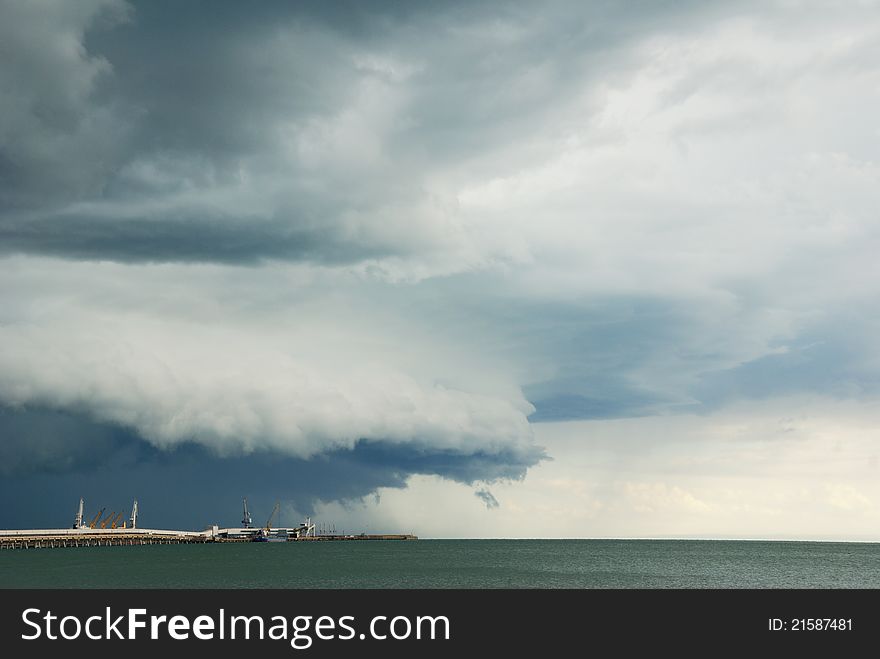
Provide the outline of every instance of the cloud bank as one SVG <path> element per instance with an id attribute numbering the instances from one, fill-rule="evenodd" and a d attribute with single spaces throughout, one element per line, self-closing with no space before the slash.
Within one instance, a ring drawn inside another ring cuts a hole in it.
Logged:
<path id="1" fill-rule="evenodd" d="M 522 478 L 546 456 L 533 430 L 541 422 L 715 413 L 732 405 L 808 394 L 869 404 L 877 399 L 880 365 L 876 339 L 880 188 L 880 75 L 876 3 L 639 3 L 630 6 L 556 1 L 537 11 L 528 3 L 341 6 L 270 4 L 244 11 L 236 3 L 94 2 L 40 4 L 6 0 L 0 6 L 0 304 L 0 435 L 9 479 L 68 476 L 72 490 L 101 464 L 149 465 L 168 457 L 170 467 L 193 451 L 224 473 L 229 466 L 340 464 L 352 487 L 329 487 L 312 478 L 294 495 L 301 510 L 313 499 L 356 498 L 382 487 L 401 487 L 411 474 L 431 474 L 468 484 Z"/>

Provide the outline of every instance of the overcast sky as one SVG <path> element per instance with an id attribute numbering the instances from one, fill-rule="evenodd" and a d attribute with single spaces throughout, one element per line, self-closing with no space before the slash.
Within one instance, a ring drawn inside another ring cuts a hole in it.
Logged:
<path id="1" fill-rule="evenodd" d="M 143 524 L 159 527 L 238 523 L 241 497 L 250 497 L 257 521 L 280 499 L 285 523 L 309 514 L 350 530 L 414 532 L 425 537 L 748 537 L 880 539 L 880 3 L 874 1 L 624 2 L 263 3 L 0 0 L 0 486 L 2 527 L 69 525 L 81 495 L 88 510 L 121 509 L 139 498 Z"/>

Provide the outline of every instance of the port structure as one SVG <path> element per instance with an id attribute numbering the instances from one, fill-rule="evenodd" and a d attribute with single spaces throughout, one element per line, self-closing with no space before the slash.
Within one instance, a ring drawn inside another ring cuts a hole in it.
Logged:
<path id="1" fill-rule="evenodd" d="M 87 528 L 93 529 L 95 528 L 99 520 L 103 514 L 106 508 L 102 508 L 92 519 L 89 523 Z"/>
<path id="2" fill-rule="evenodd" d="M 265 527 L 265 531 L 267 534 L 271 532 L 272 524 L 275 517 L 279 514 L 280 510 L 280 502 L 276 502 L 270 515 L 266 523 Z"/>
<path id="3" fill-rule="evenodd" d="M 72 528 L 76 529 L 83 528 L 84 499 L 81 497 L 79 501 L 78 507 L 78 511 L 75 517 L 75 520 Z"/>
<path id="4" fill-rule="evenodd" d="M 84 501 L 81 497 L 72 528 L 48 529 L 0 530 L 0 549 L 109 546 L 132 545 L 219 543 L 228 542 L 251 542 L 261 537 L 271 537 L 270 542 L 351 540 L 416 540 L 417 536 L 409 534 L 387 534 L 383 535 L 347 534 L 326 533 L 323 524 L 320 533 L 316 533 L 316 523 L 309 517 L 296 527 L 274 527 L 273 523 L 280 511 L 280 503 L 276 503 L 264 527 L 252 528 L 250 514 L 244 514 L 249 525 L 236 528 L 220 528 L 217 524 L 202 531 L 171 530 L 140 528 L 138 524 L 138 503 L 135 498 L 128 526 L 125 522 L 119 525 L 123 518 L 123 513 L 112 512 L 104 519 L 105 507 L 98 511 L 90 521 L 84 522 Z"/>
<path id="5" fill-rule="evenodd" d="M 109 523 L 110 529 L 127 528 L 136 528 L 137 524 L 138 506 L 136 498 L 133 503 L 132 511 L 127 523 L 123 520 L 124 516 L 123 512 L 116 513 L 115 511 L 111 513 L 106 518 L 102 518 L 106 508 L 103 508 L 87 523 L 84 518 L 84 500 L 81 496 L 79 502 L 72 529 L 106 529 Z"/>
<path id="6" fill-rule="evenodd" d="M 252 524 L 252 518 L 248 510 L 247 498 L 243 498 L 243 517 L 241 523 L 243 528 L 247 529 L 251 528 Z"/>

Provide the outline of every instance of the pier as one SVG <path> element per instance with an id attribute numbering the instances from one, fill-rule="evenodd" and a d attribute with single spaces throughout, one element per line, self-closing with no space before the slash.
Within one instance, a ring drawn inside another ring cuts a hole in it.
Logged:
<path id="1" fill-rule="evenodd" d="M 240 533 L 245 529 L 222 529 L 215 527 L 201 532 L 148 529 L 55 529 L 33 530 L 0 530 L 0 549 L 28 549 L 82 547 L 97 547 L 174 544 L 236 543 L 253 541 L 251 535 Z M 298 536 L 292 533 L 286 537 L 286 542 L 312 542 L 390 540 L 403 541 L 418 540 L 417 536 L 408 534 L 306 535 Z"/>
<path id="2" fill-rule="evenodd" d="M 203 533 L 193 532 L 143 529 L 49 529 L 45 530 L 0 530 L 0 549 L 16 549 L 111 546 L 202 543 L 213 541 L 211 537 Z"/>
<path id="3" fill-rule="evenodd" d="M 305 542 L 322 541 L 346 541 L 369 540 L 398 540 L 402 541 L 417 540 L 417 536 L 410 534 L 376 534 L 372 535 L 360 534 L 358 535 L 323 535 L 309 536 L 294 538 L 289 538 L 289 541 Z"/>
<path id="4" fill-rule="evenodd" d="M 203 531 L 148 529 L 138 527 L 138 501 L 134 500 L 130 517 L 124 521 L 122 513 L 112 512 L 104 518 L 105 507 L 88 522 L 84 516 L 84 500 L 80 498 L 72 528 L 49 529 L 0 530 L 0 549 L 25 549 L 118 546 L 254 542 L 349 541 L 362 540 L 417 540 L 417 536 L 409 534 L 336 534 L 335 529 L 321 524 L 320 530 L 310 517 L 297 527 L 276 527 L 271 524 L 280 510 L 280 503 L 276 503 L 271 515 L 264 526 L 254 528 L 246 499 L 243 500 L 243 518 L 241 527 L 221 528 L 215 525 Z"/>

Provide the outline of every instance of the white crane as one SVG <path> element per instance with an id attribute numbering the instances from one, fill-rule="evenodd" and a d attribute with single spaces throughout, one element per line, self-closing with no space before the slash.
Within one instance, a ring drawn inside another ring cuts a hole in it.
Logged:
<path id="1" fill-rule="evenodd" d="M 72 528 L 76 529 L 84 527 L 83 521 L 84 503 L 84 499 L 80 498 L 78 507 L 78 511 L 76 515 L 74 524 Z"/>
<path id="2" fill-rule="evenodd" d="M 130 519 L 130 524 L 132 529 L 136 528 L 137 519 L 138 511 L 138 503 L 136 498 L 133 503 L 133 506 Z"/>

